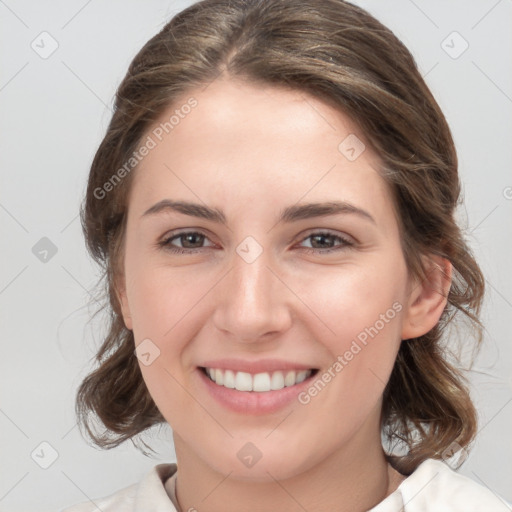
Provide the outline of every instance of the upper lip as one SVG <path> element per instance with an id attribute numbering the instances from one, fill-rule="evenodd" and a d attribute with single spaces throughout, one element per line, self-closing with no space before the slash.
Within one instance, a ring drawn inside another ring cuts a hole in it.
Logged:
<path id="1" fill-rule="evenodd" d="M 282 370 L 306 370 L 315 369 L 315 367 L 311 365 L 306 365 L 299 363 L 276 359 L 261 359 L 253 361 L 238 359 L 219 359 L 206 361 L 200 367 L 211 368 L 226 370 L 231 370 L 235 372 L 239 371 L 254 374 L 265 372 L 270 372 Z"/>

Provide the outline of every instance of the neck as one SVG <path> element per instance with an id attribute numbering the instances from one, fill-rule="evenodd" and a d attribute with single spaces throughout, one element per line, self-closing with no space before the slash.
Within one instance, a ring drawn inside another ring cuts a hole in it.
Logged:
<path id="1" fill-rule="evenodd" d="M 254 482 L 231 478 L 214 470 L 192 451 L 187 449 L 180 439 L 175 436 L 175 442 L 178 465 L 178 471 L 176 485 L 176 495 L 181 511 L 198 510 L 205 512 L 252 512 L 264 510 L 278 510 L 282 512 L 331 512 L 335 510 L 339 512 L 366 511 L 375 506 L 396 489 L 404 477 L 394 470 L 387 463 L 380 441 L 380 436 L 371 443 L 366 442 L 355 454 L 352 448 L 349 453 L 336 452 L 311 469 L 287 479 L 278 481 L 271 478 L 265 482 Z"/>

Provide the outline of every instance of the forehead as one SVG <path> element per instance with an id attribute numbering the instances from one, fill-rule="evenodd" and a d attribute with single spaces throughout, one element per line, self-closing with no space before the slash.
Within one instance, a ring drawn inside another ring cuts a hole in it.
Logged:
<path id="1" fill-rule="evenodd" d="M 155 145 L 136 168 L 130 201 L 130 208 L 142 209 L 167 196 L 200 200 L 219 207 L 240 202 L 246 205 L 264 198 L 267 205 L 276 202 L 297 202 L 303 197 L 309 201 L 320 201 L 344 199 L 372 209 L 376 217 L 389 208 L 390 194 L 378 171 L 379 161 L 362 132 L 350 118 L 318 99 L 300 91 L 218 79 L 204 89 L 196 89 L 185 94 L 171 105 L 147 133 Z"/>

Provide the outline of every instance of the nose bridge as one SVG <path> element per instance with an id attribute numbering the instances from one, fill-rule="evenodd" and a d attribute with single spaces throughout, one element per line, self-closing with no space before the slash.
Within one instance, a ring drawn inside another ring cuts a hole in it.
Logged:
<path id="1" fill-rule="evenodd" d="M 226 277 L 221 302 L 217 304 L 217 327 L 225 331 L 229 331 L 237 341 L 256 341 L 267 333 L 276 332 L 286 328 L 289 317 L 285 301 L 283 286 L 273 273 L 270 251 L 266 251 L 252 240 L 240 243 L 233 258 L 233 267 Z"/>

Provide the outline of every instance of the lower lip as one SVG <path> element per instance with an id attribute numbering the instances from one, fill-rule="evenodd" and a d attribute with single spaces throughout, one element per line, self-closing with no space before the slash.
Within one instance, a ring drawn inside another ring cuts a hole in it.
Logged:
<path id="1" fill-rule="evenodd" d="M 201 380 L 205 385 L 208 391 L 215 400 L 225 407 L 235 412 L 246 414 L 268 414 L 279 411 L 297 399 L 298 394 L 306 389 L 310 384 L 316 373 L 314 373 L 302 382 L 282 389 L 264 392 L 246 392 L 228 388 L 217 384 L 210 379 L 199 367 L 197 371 Z"/>

